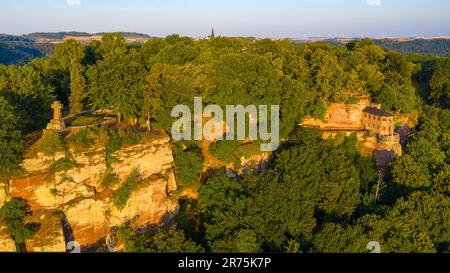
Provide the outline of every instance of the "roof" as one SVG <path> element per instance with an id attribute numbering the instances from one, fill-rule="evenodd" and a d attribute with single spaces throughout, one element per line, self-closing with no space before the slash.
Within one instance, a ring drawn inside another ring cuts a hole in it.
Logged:
<path id="1" fill-rule="evenodd" d="M 363 112 L 378 116 L 383 117 L 391 117 L 395 116 L 391 113 L 375 107 L 366 107 L 363 111 Z"/>

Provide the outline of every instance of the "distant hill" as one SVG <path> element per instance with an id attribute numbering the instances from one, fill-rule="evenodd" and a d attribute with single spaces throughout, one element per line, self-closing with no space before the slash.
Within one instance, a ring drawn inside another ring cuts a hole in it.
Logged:
<path id="1" fill-rule="evenodd" d="M 403 53 L 428 54 L 440 56 L 446 56 L 450 55 L 450 36 L 444 36 L 440 37 L 429 37 L 407 38 L 372 39 L 374 43 L 386 49 L 393 50 Z M 333 38 L 333 39 L 322 37 L 315 37 L 317 38 L 294 39 L 293 42 L 299 44 L 315 42 L 324 42 L 334 46 L 344 45 L 353 40 L 362 40 L 359 38 Z"/>
<path id="2" fill-rule="evenodd" d="M 87 44 L 92 41 L 101 40 L 103 33 L 92 34 L 84 32 L 77 32 L 40 32 L 32 33 L 21 36 L 10 35 L 4 34 L 0 34 L 0 64 L 9 65 L 20 65 L 25 64 L 36 58 L 38 58 L 51 55 L 56 44 L 62 43 L 66 38 L 74 39 L 84 44 Z M 145 34 L 130 32 L 121 32 L 121 33 L 129 44 L 139 44 L 144 42 L 151 37 Z"/>
<path id="3" fill-rule="evenodd" d="M 100 36 L 104 34 L 105 34 L 105 32 L 97 33 L 93 34 L 84 32 L 79 32 L 74 31 L 70 32 L 39 32 L 27 34 L 22 37 L 29 38 L 36 40 L 42 39 L 47 40 L 64 40 L 65 37 L 85 37 Z M 140 33 L 128 32 L 118 32 L 120 33 L 126 38 L 150 38 L 150 36 L 145 34 Z"/>
<path id="4" fill-rule="evenodd" d="M 446 56 L 450 55 L 450 39 L 432 39 L 428 40 L 422 39 L 418 39 L 406 41 L 401 41 L 389 39 L 384 39 L 380 40 L 374 40 L 374 43 L 385 48 L 397 51 L 403 53 L 429 54 L 441 56 Z"/>
<path id="5" fill-rule="evenodd" d="M 59 40 L 63 40 L 65 36 L 77 36 L 75 37 L 82 36 L 90 36 L 91 34 L 84 32 L 78 32 L 72 31 L 74 32 L 40 32 L 32 33 L 24 35 L 24 37 L 34 39 L 44 39 Z"/>
<path id="6" fill-rule="evenodd" d="M 147 39 L 152 37 L 146 34 L 139 33 L 133 32 L 118 32 L 125 38 L 142 38 Z M 100 32 L 92 35 L 102 35 L 107 34 L 104 32 Z"/>
<path id="7" fill-rule="evenodd" d="M 0 34 L 0 64 L 9 65 L 13 64 L 18 65 L 25 64 L 36 58 L 47 56 L 51 54 L 53 50 L 53 45 L 49 44 L 41 44 L 35 43 L 34 39 L 27 37 L 10 35 Z"/>
<path id="8" fill-rule="evenodd" d="M 9 65 L 13 64 L 20 65 L 25 64 L 34 59 L 39 58 L 45 56 L 44 52 L 37 48 L 33 46 L 36 44 L 30 43 L 15 43 L 17 44 L 9 43 L 4 43 L 0 42 L 0 64 Z"/>
<path id="9" fill-rule="evenodd" d="M 30 38 L 28 38 L 21 36 L 10 35 L 4 34 L 0 34 L 0 42 L 26 42 L 30 43 L 34 42 L 34 40 Z"/>

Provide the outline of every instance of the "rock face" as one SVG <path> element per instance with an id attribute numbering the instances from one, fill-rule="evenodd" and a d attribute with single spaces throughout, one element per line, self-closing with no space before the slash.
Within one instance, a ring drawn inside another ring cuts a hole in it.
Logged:
<path id="1" fill-rule="evenodd" d="M 241 160 L 241 169 L 239 173 L 242 174 L 246 172 L 251 170 L 254 174 L 257 174 L 262 172 L 266 170 L 268 166 L 270 155 L 269 153 L 261 153 L 263 154 L 254 155 L 249 158 L 242 157 L 240 160 Z"/>
<path id="2" fill-rule="evenodd" d="M 324 131 L 323 136 L 324 139 L 330 139 L 335 138 L 340 135 L 350 136 L 355 133 L 359 145 L 359 149 L 362 154 L 368 156 L 373 155 L 378 167 L 381 169 L 384 169 L 388 167 L 395 157 L 402 155 L 402 147 L 400 143 L 400 135 L 388 136 L 375 136 L 370 134 L 366 132 L 344 131 L 342 132 Z"/>
<path id="3" fill-rule="evenodd" d="M 158 225 L 171 220 L 177 213 L 178 203 L 170 198 L 170 192 L 175 191 L 177 187 L 174 173 L 173 158 L 169 136 L 164 136 L 157 139 L 146 140 L 139 144 L 124 147 L 112 155 L 119 160 L 112 164 L 109 172 L 117 176 L 117 182 L 109 186 L 101 186 L 107 169 L 105 149 L 88 149 L 80 154 L 72 154 L 71 158 L 75 163 L 73 168 L 54 172 L 50 172 L 48 168 L 53 161 L 48 158 L 43 159 L 39 153 L 35 159 L 29 158 L 21 165 L 29 173 L 23 177 L 14 179 L 9 182 L 9 196 L 22 198 L 27 200 L 33 212 L 39 212 L 43 217 L 38 219 L 42 231 L 26 242 L 27 251 L 65 251 L 65 245 L 61 245 L 64 224 L 65 243 L 72 240 L 76 241 L 83 248 L 92 246 L 109 235 L 111 228 L 129 224 L 136 228 L 151 225 Z M 115 207 L 112 201 L 124 182 L 137 169 L 140 179 L 137 186 L 128 199 L 125 207 L 121 211 Z M 52 218 L 46 217 L 55 211 L 59 212 L 60 216 L 59 226 Z M 47 240 L 46 234 L 53 234 L 56 239 L 52 240 Z M 0 193 L 0 202 L 5 198 Z M 0 251 L 7 248 L 0 246 Z"/>
<path id="4" fill-rule="evenodd" d="M 135 191 L 133 193 L 124 209 L 119 210 L 113 206 L 110 209 L 110 215 L 109 220 L 111 226 L 119 226 L 125 223 L 130 223 L 137 227 L 147 225 L 157 224 L 161 222 L 161 219 L 166 220 L 170 220 L 177 211 L 177 207 L 176 203 L 169 201 L 167 193 L 167 180 L 159 179 L 158 180 L 146 183 L 142 185 Z"/>
<path id="5" fill-rule="evenodd" d="M 26 240 L 26 248 L 27 252 L 65 252 L 66 248 L 65 240 L 63 232 L 63 228 L 61 218 L 56 214 L 47 212 L 46 214 L 39 216 L 40 220 L 40 227 L 38 231 L 34 234 L 32 238 Z"/>
<path id="6" fill-rule="evenodd" d="M 1 206 L 7 201 L 8 195 L 7 197 L 8 191 L 8 185 L 1 183 L 0 184 L 0 206 Z"/>
<path id="7" fill-rule="evenodd" d="M 12 239 L 7 231 L 5 224 L 0 220 L 0 252 L 16 252 L 16 248 L 15 243 Z"/>
<path id="8" fill-rule="evenodd" d="M 151 145 L 147 144 L 141 144 L 125 148 L 114 154 L 119 160 L 119 162 L 113 164 L 113 172 L 117 174 L 120 180 L 125 180 L 136 167 L 138 170 L 143 180 L 155 174 L 167 174 L 172 170 L 174 161 L 171 148 L 169 144 L 169 140 L 167 137 L 166 139 L 158 140 L 151 143 Z"/>
<path id="9" fill-rule="evenodd" d="M 22 168 L 28 172 L 32 173 L 33 172 L 45 171 L 50 165 L 53 161 L 54 160 L 58 160 L 65 157 L 65 153 L 61 152 L 58 153 L 53 157 L 48 156 L 41 152 L 36 154 L 36 156 L 32 158 L 25 158 L 21 164 Z"/>
<path id="10" fill-rule="evenodd" d="M 376 135 L 364 130 L 363 121 L 363 110 L 372 105 L 369 100 L 362 100 L 355 104 L 330 104 L 323 120 L 319 120 L 311 118 L 305 118 L 301 125 L 302 127 L 311 128 L 317 128 L 323 131 L 323 139 L 335 138 L 340 135 L 349 136 L 355 133 L 359 143 L 359 147 L 362 154 L 369 155 L 373 155 L 380 169 L 386 169 L 396 156 L 401 156 L 402 153 L 401 138 L 399 134 L 395 133 L 391 136 L 386 136 Z"/>
<path id="11" fill-rule="evenodd" d="M 344 131 L 359 130 L 363 130 L 362 117 L 363 119 L 363 110 L 367 107 L 371 105 L 370 100 L 362 100 L 355 104 L 345 104 L 335 103 L 329 105 L 323 121 L 311 118 L 304 118 L 302 125 L 304 127 L 317 127 L 323 130 L 340 130 Z"/>
<path id="12" fill-rule="evenodd" d="M 107 235 L 110 229 L 107 220 L 107 216 L 108 200 L 103 201 L 103 200 L 86 199 L 68 207 L 65 214 L 67 218 L 66 228 L 71 231 L 73 239 L 81 245 L 79 246 L 85 247 L 94 244 Z"/>

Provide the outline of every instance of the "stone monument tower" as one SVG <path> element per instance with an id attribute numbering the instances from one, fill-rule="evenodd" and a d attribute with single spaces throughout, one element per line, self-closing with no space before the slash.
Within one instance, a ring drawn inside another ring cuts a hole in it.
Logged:
<path id="1" fill-rule="evenodd" d="M 54 101 L 52 104 L 51 108 L 53 109 L 53 119 L 49 122 L 47 126 L 46 131 L 61 131 L 65 129 L 65 126 L 64 121 L 62 117 L 62 113 L 63 105 L 60 101 Z"/>

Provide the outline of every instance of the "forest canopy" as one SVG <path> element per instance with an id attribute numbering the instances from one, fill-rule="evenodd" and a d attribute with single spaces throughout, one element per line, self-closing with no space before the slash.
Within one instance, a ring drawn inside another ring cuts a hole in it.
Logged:
<path id="1" fill-rule="evenodd" d="M 175 146 L 174 151 L 181 183 L 187 186 L 198 184 L 198 197 L 193 208 L 181 207 L 177 226 L 167 231 L 145 234 L 133 234 L 128 230 L 122 230 L 129 251 L 136 251 L 291 252 L 367 252 L 367 242 L 376 240 L 382 243 L 384 252 L 450 252 L 450 123 L 449 99 L 450 57 L 411 56 L 383 49 L 369 40 L 355 41 L 343 46 L 332 46 L 326 43 L 294 44 L 287 40 L 228 38 L 221 37 L 199 40 L 173 35 L 163 38 L 150 38 L 144 45 L 129 45 L 119 33 L 104 34 L 102 41 L 83 45 L 71 39 L 57 46 L 52 57 L 36 59 L 23 66 L 0 66 L 0 174 L 18 166 L 25 148 L 25 136 L 36 130 L 42 130 L 49 119 L 51 101 L 58 99 L 68 106 L 67 114 L 73 116 L 89 111 L 103 110 L 115 114 L 119 124 L 134 124 L 169 131 L 172 124 L 171 109 L 178 104 L 192 105 L 194 97 L 202 97 L 205 104 L 225 105 L 230 104 L 281 105 L 281 134 L 285 142 L 280 149 L 271 155 L 267 170 L 259 175 L 248 173 L 232 178 L 222 172 L 200 180 L 204 157 L 198 143 Z M 384 109 L 400 114 L 419 113 L 419 124 L 405 148 L 405 155 L 396 159 L 384 177 L 381 198 L 374 198 L 379 175 L 373 159 L 360 155 L 355 137 L 345 137 L 340 141 L 324 140 L 316 130 L 298 128 L 304 116 L 323 118 L 330 102 L 352 103 L 364 98 L 380 103 Z M 218 145 L 211 149 L 212 153 L 236 160 L 241 145 L 231 142 L 228 147 Z M 108 162 L 113 159 L 110 155 L 127 141 L 110 137 L 107 149 Z"/>

